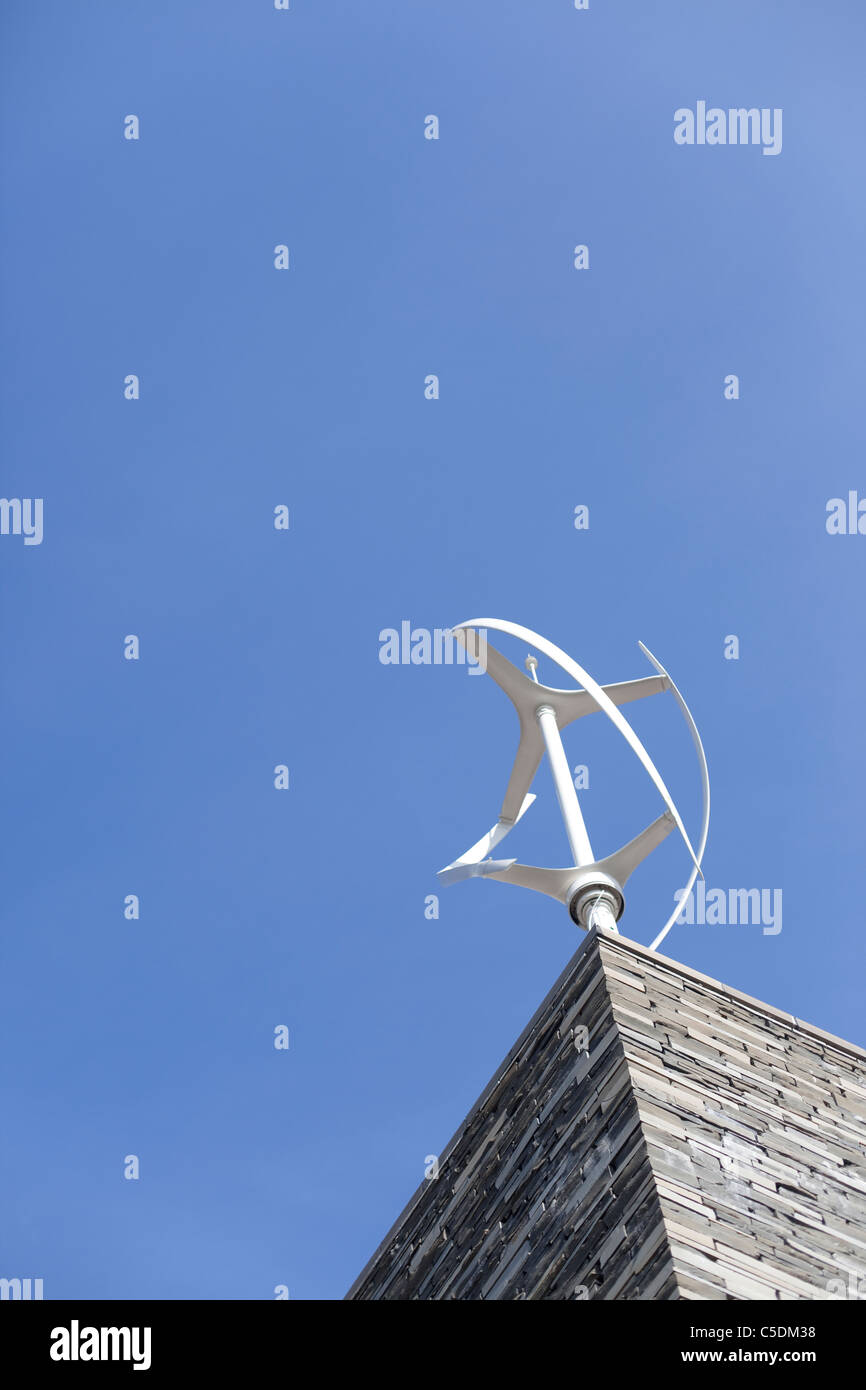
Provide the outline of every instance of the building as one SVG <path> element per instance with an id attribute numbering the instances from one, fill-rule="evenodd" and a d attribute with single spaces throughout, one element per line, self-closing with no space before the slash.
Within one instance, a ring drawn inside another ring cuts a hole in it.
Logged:
<path id="1" fill-rule="evenodd" d="M 439 1176 L 425 1179 L 346 1296 L 353 1300 L 613 1300 L 866 1298 L 866 1051 L 615 934 L 591 931 L 439 1159 Z"/>

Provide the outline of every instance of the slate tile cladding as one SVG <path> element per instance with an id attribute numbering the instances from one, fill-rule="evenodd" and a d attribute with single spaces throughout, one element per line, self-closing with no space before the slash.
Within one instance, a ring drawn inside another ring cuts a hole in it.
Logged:
<path id="1" fill-rule="evenodd" d="M 579 949 L 439 1159 L 439 1178 L 424 1181 L 346 1297 L 359 1300 L 802 1299 L 840 1297 L 838 1280 L 866 1292 L 866 1052 L 610 932 L 593 932 Z M 578 1051 L 574 1039 L 581 1026 L 588 1030 L 588 1051 Z"/>
<path id="2" fill-rule="evenodd" d="M 863 1050 L 623 940 L 607 938 L 601 946 L 610 1000 L 624 1050 L 659 1198 L 681 1298 L 802 1300 L 839 1297 L 838 1284 L 866 1296 L 866 1054 Z"/>

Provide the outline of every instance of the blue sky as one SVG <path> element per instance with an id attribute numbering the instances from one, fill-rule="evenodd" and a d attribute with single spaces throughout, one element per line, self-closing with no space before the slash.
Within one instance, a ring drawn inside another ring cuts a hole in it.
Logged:
<path id="1" fill-rule="evenodd" d="M 439 920 L 424 919 L 436 872 L 494 823 L 516 743 L 516 719 L 499 689 L 459 668 L 381 664 L 378 633 L 405 620 L 430 630 L 480 615 L 512 619 L 556 641 L 603 683 L 647 675 L 639 638 L 670 668 L 697 718 L 709 759 L 714 804 L 705 867 L 708 886 L 783 889 L 783 928 L 680 926 L 666 940 L 667 955 L 861 1044 L 864 763 L 862 591 L 866 538 L 826 534 L 827 499 L 863 490 L 863 7 L 856 3 L 699 5 L 511 0 L 295 0 L 286 14 L 266 0 L 93 0 L 85 6 L 14 1 L 2 11 L 2 494 L 44 500 L 43 544 L 0 535 L 5 799 L 0 995 L 3 1020 L 2 1275 L 43 1277 L 46 1298 L 269 1298 L 284 1283 L 294 1300 L 342 1296 L 580 942 L 564 908 L 524 891 L 476 881 L 441 891 Z M 662 810 L 641 769 L 595 715 L 566 732 L 568 758 L 591 769 L 584 811 L 597 851 L 608 853 Z M 783 148 L 676 146 L 673 111 L 699 102 L 783 109 Z M 700 809 L 693 749 L 669 695 L 628 711 L 693 829 Z M 688 862 L 673 836 L 631 880 L 622 932 L 647 945 L 668 915 Z M 526 863 L 568 862 L 548 769 L 541 768 L 537 803 L 507 844 Z M 276 505 L 290 506 L 290 531 L 273 530 Z M 125 1155 L 140 1157 L 140 1180 L 123 1180 Z M 123 659 L 125 635 L 140 637 L 140 660 Z M 589 246 L 589 270 L 573 269 L 574 245 Z M 275 765 L 290 767 L 290 790 L 274 790 Z M 140 117 L 140 140 L 122 138 L 126 115 Z M 140 376 L 140 400 L 123 399 L 127 374 Z M 140 920 L 123 918 L 128 893 L 140 895 Z M 574 530 L 575 505 L 590 507 L 590 529 Z M 274 270 L 277 244 L 290 246 L 290 270 Z M 287 1053 L 272 1047 L 278 1024 L 291 1030 Z M 739 375 L 740 399 L 724 400 L 727 374 Z M 740 660 L 724 659 L 727 635 L 739 636 Z M 440 139 L 423 138 L 427 115 L 439 116 Z"/>

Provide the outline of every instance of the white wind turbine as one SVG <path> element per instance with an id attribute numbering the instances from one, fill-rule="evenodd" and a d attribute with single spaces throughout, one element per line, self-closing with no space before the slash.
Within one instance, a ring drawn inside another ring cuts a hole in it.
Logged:
<path id="1" fill-rule="evenodd" d="M 483 877 L 540 891 L 567 905 L 573 921 L 587 930 L 596 925 L 614 931 L 624 908 L 624 885 L 634 870 L 677 826 L 693 863 L 683 897 L 649 948 L 657 949 L 679 915 L 699 873 L 708 833 L 710 799 L 708 771 L 702 743 L 691 713 L 671 677 L 642 643 L 638 643 L 656 671 L 657 675 L 603 687 L 561 649 L 527 628 L 503 620 L 479 619 L 459 624 L 453 631 L 472 659 L 480 662 L 513 703 L 518 715 L 521 736 L 498 821 L 484 837 L 437 875 L 443 886 L 469 877 Z M 665 802 L 666 811 L 634 839 L 604 859 L 596 861 L 562 744 L 561 730 L 576 719 L 600 709 L 619 730 L 644 767 Z M 662 779 L 644 747 L 619 710 L 620 705 L 668 690 L 673 693 L 688 725 L 698 756 L 702 788 L 702 816 L 697 851 L 693 848 L 681 818 Z M 564 868 L 546 868 L 523 865 L 512 859 L 494 859 L 489 856 L 536 799 L 528 790 L 546 750 L 574 864 Z M 578 689 L 561 690 L 538 683 L 536 658 L 528 656 L 526 676 L 487 643 L 481 644 L 478 634 L 489 629 L 501 631 L 530 644 L 578 682 Z"/>

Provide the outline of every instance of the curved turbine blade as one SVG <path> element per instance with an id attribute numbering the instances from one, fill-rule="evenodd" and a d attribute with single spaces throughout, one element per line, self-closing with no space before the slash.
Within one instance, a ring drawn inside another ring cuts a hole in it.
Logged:
<path id="1" fill-rule="evenodd" d="M 692 869 L 683 896 L 661 931 L 648 948 L 655 951 L 673 926 L 692 890 L 698 874 L 702 872 L 700 866 L 707 843 L 710 808 L 710 789 L 706 756 L 697 727 L 689 709 L 677 686 L 665 669 L 643 643 L 639 642 L 639 646 L 658 672 L 666 678 L 688 725 L 699 761 L 702 791 L 702 816 L 696 863 Z"/>

